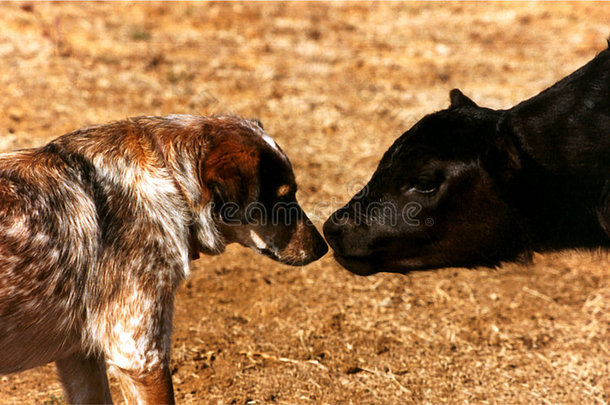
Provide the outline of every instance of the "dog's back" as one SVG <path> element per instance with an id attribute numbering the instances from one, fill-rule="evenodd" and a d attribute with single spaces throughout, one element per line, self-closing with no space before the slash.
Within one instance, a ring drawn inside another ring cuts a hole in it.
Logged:
<path id="1" fill-rule="evenodd" d="M 182 235 L 171 235 L 174 222 L 182 222 L 181 211 L 171 197 L 176 191 L 169 175 L 156 165 L 154 147 L 131 120 L 77 131 L 61 137 L 41 148 L 0 154 L 0 348 L 0 373 L 14 372 L 46 363 L 90 343 L 89 350 L 96 350 L 95 341 L 120 319 L 103 319 L 112 296 L 129 296 L 130 277 L 158 277 L 144 274 L 131 274 L 124 269 L 167 269 L 167 288 L 172 290 L 188 264 L 188 257 L 162 253 L 180 250 L 173 248 Z M 142 261 L 136 266 L 126 261 Z"/>

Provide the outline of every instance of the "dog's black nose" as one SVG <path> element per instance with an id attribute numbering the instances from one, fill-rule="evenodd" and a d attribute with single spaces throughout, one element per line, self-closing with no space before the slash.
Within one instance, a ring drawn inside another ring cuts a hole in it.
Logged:
<path id="1" fill-rule="evenodd" d="M 318 259 L 324 256 L 328 251 L 329 250 L 327 245 L 323 237 L 318 233 L 320 232 L 316 232 L 317 236 L 316 237 L 314 252 L 316 259 Z"/>

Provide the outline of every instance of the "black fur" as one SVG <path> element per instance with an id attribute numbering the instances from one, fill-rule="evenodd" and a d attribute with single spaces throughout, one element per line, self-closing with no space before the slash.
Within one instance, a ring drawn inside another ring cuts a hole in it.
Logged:
<path id="1" fill-rule="evenodd" d="M 610 49 L 606 49 L 583 67 L 536 96 L 507 110 L 493 110 L 480 107 L 456 89 L 450 92 L 451 107 L 427 116 L 400 137 L 385 154 L 368 185 L 344 207 L 333 214 L 325 224 L 324 231 L 338 261 L 351 271 L 365 275 L 381 271 L 406 272 L 410 270 L 454 266 L 472 267 L 482 265 L 493 266 L 528 256 L 531 251 L 544 251 L 568 248 L 593 248 L 609 246 L 610 214 Z M 371 209 L 379 203 L 385 204 L 385 211 Z M 405 208 L 412 214 L 405 217 Z"/>

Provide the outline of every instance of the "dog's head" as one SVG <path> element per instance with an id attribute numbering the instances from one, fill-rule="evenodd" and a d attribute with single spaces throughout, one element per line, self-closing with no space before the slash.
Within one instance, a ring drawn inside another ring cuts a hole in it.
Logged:
<path id="1" fill-rule="evenodd" d="M 225 244 L 238 243 L 279 262 L 292 265 L 305 265 L 322 257 L 329 250 L 323 239 L 296 200 L 297 186 L 291 164 L 279 146 L 264 131 L 259 121 L 241 119 L 233 117 L 216 117 L 203 122 L 201 130 L 204 134 L 205 144 L 198 171 L 202 190 L 202 206 L 206 213 L 201 218 L 214 224 L 200 224 L 196 233 L 197 250 L 207 253 L 220 252 Z M 208 248 L 212 239 L 217 242 L 213 248 Z"/>
<path id="2" fill-rule="evenodd" d="M 339 263 L 357 274 L 366 275 L 380 271 L 405 272 L 410 270 L 455 266 L 495 265 L 500 260 L 512 259 L 524 246 L 518 219 L 505 197 L 507 192 L 506 182 L 519 163 L 515 150 L 496 134 L 500 112 L 479 107 L 456 89 L 451 94 L 451 105 L 448 109 L 426 116 L 397 140 L 384 155 L 370 182 L 344 207 L 334 213 L 324 225 L 324 233 Z"/>

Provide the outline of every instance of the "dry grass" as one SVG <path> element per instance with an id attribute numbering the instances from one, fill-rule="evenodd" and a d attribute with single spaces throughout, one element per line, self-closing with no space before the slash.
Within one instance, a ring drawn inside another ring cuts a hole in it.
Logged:
<path id="1" fill-rule="evenodd" d="M 610 3 L 452 3 L 448 4 L 386 3 L 264 3 L 144 4 L 12 3 L 0 5 L 0 150 L 43 144 L 57 135 L 85 125 L 142 114 L 230 112 L 260 119 L 293 161 L 300 186 L 300 198 L 319 223 L 366 180 L 391 142 L 425 113 L 447 106 L 449 89 L 459 87 L 481 104 L 502 109 L 536 93 L 589 60 L 604 47 L 610 32 Z M 175 388 L 179 402 L 219 404 L 276 404 L 605 403 L 610 401 L 610 277 L 606 254 L 573 252 L 536 257 L 533 266 L 505 265 L 501 270 L 446 269 L 403 276 L 381 275 L 361 279 L 341 269 L 328 257 L 303 269 L 286 268 L 238 247 L 220 257 L 202 258 L 194 266 L 193 277 L 182 287 L 177 304 L 173 354 Z M 51 365 L 1 379 L 0 403 L 58 403 L 63 399 Z"/>

